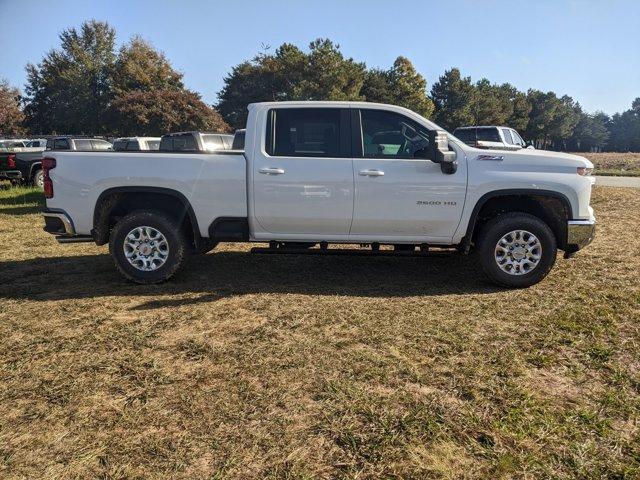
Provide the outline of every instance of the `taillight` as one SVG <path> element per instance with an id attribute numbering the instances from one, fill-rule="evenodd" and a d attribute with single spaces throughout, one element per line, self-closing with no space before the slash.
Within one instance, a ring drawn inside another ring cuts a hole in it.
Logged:
<path id="1" fill-rule="evenodd" d="M 15 154 L 11 153 L 9 153 L 7 159 L 7 167 L 10 168 L 16 168 Z"/>
<path id="2" fill-rule="evenodd" d="M 590 176 L 591 174 L 593 169 L 592 168 L 582 167 L 577 167 L 577 174 L 581 176 Z"/>
<path id="3" fill-rule="evenodd" d="M 54 194 L 53 187 L 53 183 L 50 177 L 49 172 L 56 167 L 56 159 L 49 157 L 44 157 L 42 160 L 42 166 L 44 182 L 44 194 L 45 198 L 53 198 Z"/>

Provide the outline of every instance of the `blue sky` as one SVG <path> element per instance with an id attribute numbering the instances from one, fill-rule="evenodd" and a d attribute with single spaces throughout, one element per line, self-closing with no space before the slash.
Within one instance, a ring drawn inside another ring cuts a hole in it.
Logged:
<path id="1" fill-rule="evenodd" d="M 59 31 L 88 19 L 106 20 L 116 29 L 118 45 L 138 33 L 165 53 L 175 67 L 183 73 L 187 86 L 201 93 L 206 102 L 214 103 L 225 74 L 234 65 L 257 54 L 265 44 L 274 48 L 286 41 L 305 48 L 314 38 L 327 37 L 340 44 L 345 55 L 373 66 L 388 68 L 398 55 L 406 55 L 426 78 L 430 87 L 447 68 L 456 66 L 475 80 L 485 76 L 496 83 L 509 82 L 521 89 L 535 88 L 569 94 L 589 111 L 602 110 L 608 113 L 629 109 L 633 99 L 640 96 L 640 0 L 549 0 L 421 1 L 377 0 L 269 1 L 229 0 L 216 2 L 160 1 L 0 0 L 0 75 L 21 88 L 25 80 L 24 66 L 29 62 L 38 63 L 46 51 L 59 45 Z"/>

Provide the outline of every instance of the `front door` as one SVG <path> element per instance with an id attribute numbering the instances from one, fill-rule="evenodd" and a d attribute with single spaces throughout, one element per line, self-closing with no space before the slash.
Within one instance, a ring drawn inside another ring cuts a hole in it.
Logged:
<path id="1" fill-rule="evenodd" d="M 348 235 L 353 213 L 353 177 L 352 160 L 350 156 L 349 109 L 337 108 L 281 108 L 271 109 L 268 114 L 265 150 L 257 149 L 253 165 L 254 211 L 257 222 L 264 231 L 287 238 L 288 235 L 306 235 L 321 241 L 325 236 Z"/>
<path id="2" fill-rule="evenodd" d="M 449 242 L 459 223 L 465 199 L 467 178 L 466 162 L 459 158 L 457 172 L 453 174 L 443 174 L 440 165 L 424 158 L 428 148 L 428 129 L 400 113 L 382 110 L 363 108 L 354 114 L 353 125 L 361 134 L 353 163 L 355 184 L 355 199 L 353 221 L 350 233 L 354 236 L 391 237 L 412 237 L 430 241 Z"/>

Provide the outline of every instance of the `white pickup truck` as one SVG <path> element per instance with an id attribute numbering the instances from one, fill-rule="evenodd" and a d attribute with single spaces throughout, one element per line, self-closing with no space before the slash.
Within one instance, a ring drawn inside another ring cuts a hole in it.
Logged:
<path id="1" fill-rule="evenodd" d="M 560 153 L 523 149 L 511 152 L 474 149 L 410 110 L 390 105 L 348 102 L 280 102 L 249 105 L 244 152 L 231 150 L 212 153 L 132 152 L 46 152 L 43 161 L 47 207 L 44 211 L 45 229 L 62 242 L 92 241 L 99 245 L 108 244 L 117 267 L 126 278 L 143 284 L 167 280 L 183 265 L 189 253 L 206 252 L 222 241 L 268 242 L 272 253 L 331 253 L 330 244 L 355 244 L 371 254 L 428 255 L 430 250 L 466 253 L 475 248 L 484 271 L 491 280 L 506 287 L 526 287 L 541 281 L 552 268 L 559 248 L 568 257 L 592 241 L 595 231 L 595 216 L 589 204 L 594 178 L 590 176 L 593 165 L 582 157 Z"/>

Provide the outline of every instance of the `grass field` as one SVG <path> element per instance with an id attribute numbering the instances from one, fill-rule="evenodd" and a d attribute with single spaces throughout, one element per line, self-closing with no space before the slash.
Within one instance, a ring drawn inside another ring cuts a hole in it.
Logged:
<path id="1" fill-rule="evenodd" d="M 620 153 L 608 152 L 606 153 L 576 153 L 576 154 L 587 158 L 595 165 L 595 175 L 601 175 L 626 176 L 640 176 L 640 153 Z"/>
<path id="2" fill-rule="evenodd" d="M 121 280 L 105 250 L 89 244 L 61 246 L 41 230 L 38 193 L 23 189 L 0 191 L 0 478 L 548 478 L 640 478 L 640 196 L 637 190 L 597 187 L 592 202 L 600 223 L 596 242 L 569 262 L 561 259 L 545 282 L 524 291 L 499 290 L 486 282 L 472 258 L 390 258 L 263 256 L 247 254 L 248 246 L 230 244 L 193 262 L 169 284 L 140 287 Z"/>

